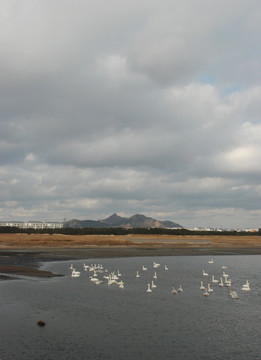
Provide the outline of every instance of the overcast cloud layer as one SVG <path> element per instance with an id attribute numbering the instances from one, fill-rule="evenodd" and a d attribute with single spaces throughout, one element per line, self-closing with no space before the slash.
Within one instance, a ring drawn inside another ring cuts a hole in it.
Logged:
<path id="1" fill-rule="evenodd" d="M 139 213 L 159 219 L 175 221 L 186 227 L 199 226 L 226 227 L 260 227 L 261 205 L 261 47 L 261 0 L 166 0 L 162 2 L 154 0 L 111 1 L 69 0 L 0 0 L 0 220 L 38 220 L 61 221 L 65 218 L 96 219 L 104 218 L 115 212 L 124 217 Z"/>

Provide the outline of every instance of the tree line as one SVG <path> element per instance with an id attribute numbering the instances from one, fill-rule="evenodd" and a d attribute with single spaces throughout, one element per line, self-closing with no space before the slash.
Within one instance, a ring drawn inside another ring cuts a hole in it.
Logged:
<path id="1" fill-rule="evenodd" d="M 233 235 L 243 235 L 241 236 L 250 235 L 261 235 L 261 231 L 257 232 L 237 231 L 217 231 L 213 230 L 209 231 L 195 230 L 191 230 L 183 228 L 179 229 L 153 228 L 128 228 L 128 229 L 120 227 L 98 228 L 72 228 L 50 229 L 35 229 L 33 228 L 23 229 L 16 227 L 0 226 L 0 233 L 15 233 L 38 234 L 52 234 L 75 235 L 128 235 L 135 234 L 158 235 Z"/>

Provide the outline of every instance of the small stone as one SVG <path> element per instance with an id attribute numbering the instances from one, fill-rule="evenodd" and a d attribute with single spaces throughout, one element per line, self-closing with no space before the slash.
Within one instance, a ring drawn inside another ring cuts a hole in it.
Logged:
<path id="1" fill-rule="evenodd" d="M 45 326 L 45 322 L 43 320 L 40 320 L 37 322 L 38 326 L 42 326 L 40 327 Z"/>

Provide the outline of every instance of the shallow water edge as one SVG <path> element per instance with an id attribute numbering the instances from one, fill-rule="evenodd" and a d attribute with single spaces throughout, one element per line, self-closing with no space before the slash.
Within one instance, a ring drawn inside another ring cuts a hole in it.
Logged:
<path id="1" fill-rule="evenodd" d="M 101 258 L 135 257 L 168 256 L 180 256 L 221 255 L 261 255 L 261 248 L 215 248 L 206 248 L 202 247 L 196 248 L 158 248 L 112 247 L 97 247 L 79 248 L 75 247 L 73 248 L 63 248 L 33 249 L 29 248 L 21 249 L 9 249 L 0 251 L 0 280 L 8 280 L 16 278 L 18 276 L 47 277 L 61 276 L 51 272 L 47 272 L 40 269 L 42 263 L 55 261 L 78 260 L 82 259 Z"/>

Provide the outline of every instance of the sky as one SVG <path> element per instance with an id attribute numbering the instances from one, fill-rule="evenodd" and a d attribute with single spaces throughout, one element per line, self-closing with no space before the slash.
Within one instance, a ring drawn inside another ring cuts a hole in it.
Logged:
<path id="1" fill-rule="evenodd" d="M 261 228 L 261 1 L 257 0 L 131 0 L 100 0 L 0 0 L 0 221 L 21 220 L 62 221 L 66 219 L 103 219 L 114 213 L 128 217 L 138 213 L 160 220 L 171 220 L 186 227 Z"/>

